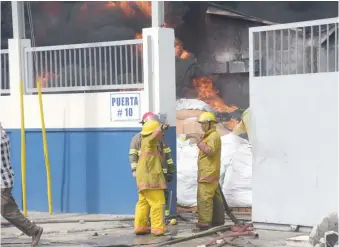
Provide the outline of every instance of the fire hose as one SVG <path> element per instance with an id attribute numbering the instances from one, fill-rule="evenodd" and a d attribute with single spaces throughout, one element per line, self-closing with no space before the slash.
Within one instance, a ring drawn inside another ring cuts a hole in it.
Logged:
<path id="1" fill-rule="evenodd" d="M 228 216 L 232 221 L 235 225 L 237 225 L 241 223 L 233 214 L 228 205 L 226 199 L 224 195 L 221 187 L 220 184 L 218 185 L 220 192 L 222 198 L 225 211 Z"/>
<path id="2" fill-rule="evenodd" d="M 158 244 L 153 245 L 153 247 L 157 247 L 170 245 L 179 243 L 183 242 L 197 238 L 204 237 L 210 235 L 214 233 L 226 231 L 231 230 L 231 226 L 218 226 L 220 227 L 215 227 L 208 230 L 204 231 L 194 234 L 186 236 L 178 236 L 174 237 L 168 241 L 163 242 Z"/>
<path id="3" fill-rule="evenodd" d="M 251 225 L 245 225 L 241 226 L 233 226 L 231 229 L 232 232 L 228 232 L 219 237 L 212 240 L 208 242 L 203 245 L 198 246 L 201 247 L 205 247 L 210 246 L 216 243 L 221 240 L 223 241 L 217 245 L 216 246 L 216 247 L 220 247 L 226 245 L 230 243 L 230 242 L 225 240 L 228 238 L 232 238 L 231 241 L 238 237 L 243 236 L 250 236 L 259 237 L 259 236 L 256 232 L 252 231 L 253 229 Z M 234 245 L 237 246 L 242 246 L 240 245 Z"/>

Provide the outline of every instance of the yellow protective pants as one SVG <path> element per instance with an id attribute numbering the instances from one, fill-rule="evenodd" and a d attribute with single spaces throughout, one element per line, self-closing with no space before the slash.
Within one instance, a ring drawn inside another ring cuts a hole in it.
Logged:
<path id="1" fill-rule="evenodd" d="M 206 227 L 223 225 L 225 221 L 224 207 L 223 204 L 221 193 L 219 189 L 218 182 L 213 182 L 209 183 L 205 182 L 199 182 L 198 185 L 197 198 L 198 220 L 198 225 Z"/>
<path id="2" fill-rule="evenodd" d="M 165 221 L 165 201 L 164 190 L 154 190 L 148 189 L 150 190 L 144 190 L 139 192 L 138 197 L 139 197 L 138 201 L 136 205 L 135 214 L 134 230 L 137 234 L 149 232 L 148 223 L 148 218 L 150 215 L 151 221 L 151 233 L 158 236 L 162 235 L 166 232 Z"/>

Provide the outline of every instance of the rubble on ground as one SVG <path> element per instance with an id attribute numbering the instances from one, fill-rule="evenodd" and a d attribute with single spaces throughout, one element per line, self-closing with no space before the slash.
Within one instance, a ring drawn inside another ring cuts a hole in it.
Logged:
<path id="1" fill-rule="evenodd" d="M 309 239 L 310 243 L 314 246 L 319 247 L 327 247 L 325 243 L 325 235 L 329 234 L 336 235 L 332 233 L 338 233 L 338 213 L 336 212 L 330 214 L 322 220 L 320 224 L 314 227 L 313 228 L 310 234 Z"/>
<path id="2" fill-rule="evenodd" d="M 52 224 L 48 223 L 41 224 L 44 230 L 39 246 L 59 247 L 64 246 L 70 247 L 87 246 L 155 246 L 171 239 L 177 239 L 192 235 L 192 229 L 195 225 L 197 219 L 196 214 L 188 213 L 183 213 L 185 220 L 179 220 L 178 225 L 174 226 L 168 226 L 168 235 L 161 237 L 155 237 L 150 235 L 142 236 L 135 236 L 133 229 L 133 224 L 132 215 L 128 216 L 129 221 L 126 221 L 127 216 L 105 215 L 85 214 L 73 214 L 57 213 L 50 215 L 46 213 L 32 212 L 28 211 L 28 218 L 37 222 L 47 222 L 50 218 L 55 222 L 61 222 Z M 293 233 L 273 231 L 258 230 L 259 238 L 255 238 L 252 236 L 244 236 L 227 240 L 234 245 L 244 246 L 277 247 L 287 246 L 286 243 L 288 238 L 300 235 L 300 233 Z M 16 246 L 28 246 L 32 240 L 28 236 L 22 235 L 18 229 L 12 226 L 2 226 L 1 231 L 1 246 L 15 247 Z M 214 234 L 185 241 L 171 246 L 182 247 L 193 247 L 204 244 L 220 236 L 216 233 Z M 250 221 L 250 216 L 237 215 L 238 218 L 246 221 Z M 232 225 L 232 223 L 227 217 L 225 225 Z M 63 221 L 72 222 L 78 223 L 62 223 Z M 117 221 L 120 217 L 124 221 Z M 6 222 L 3 218 L 1 222 Z"/>

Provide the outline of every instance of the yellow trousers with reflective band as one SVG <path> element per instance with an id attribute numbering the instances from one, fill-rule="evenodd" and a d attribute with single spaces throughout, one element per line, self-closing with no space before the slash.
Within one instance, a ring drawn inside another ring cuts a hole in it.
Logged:
<path id="1" fill-rule="evenodd" d="M 209 183 L 205 182 L 199 182 L 198 185 L 197 201 L 198 217 L 198 224 L 201 226 L 206 226 L 206 227 L 223 225 L 225 221 L 224 208 L 221 193 L 218 185 L 218 181 Z"/>
<path id="2" fill-rule="evenodd" d="M 155 235 L 162 235 L 166 232 L 164 211 L 165 207 L 165 201 L 164 190 L 154 190 L 148 189 L 150 190 L 145 190 L 141 191 L 138 195 L 139 199 L 136 205 L 135 214 L 135 218 L 134 227 L 135 233 L 145 233 L 149 231 L 148 224 L 148 218 L 150 215 L 151 221 L 151 233 Z"/>

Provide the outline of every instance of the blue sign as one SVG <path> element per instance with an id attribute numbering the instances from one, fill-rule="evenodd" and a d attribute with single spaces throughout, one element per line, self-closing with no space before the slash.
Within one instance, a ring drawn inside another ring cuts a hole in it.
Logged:
<path id="1" fill-rule="evenodd" d="M 111 117 L 111 121 L 139 121 L 141 116 L 140 109 L 141 109 L 140 94 L 141 93 L 113 93 L 111 94 L 110 95 L 110 105 Z"/>

